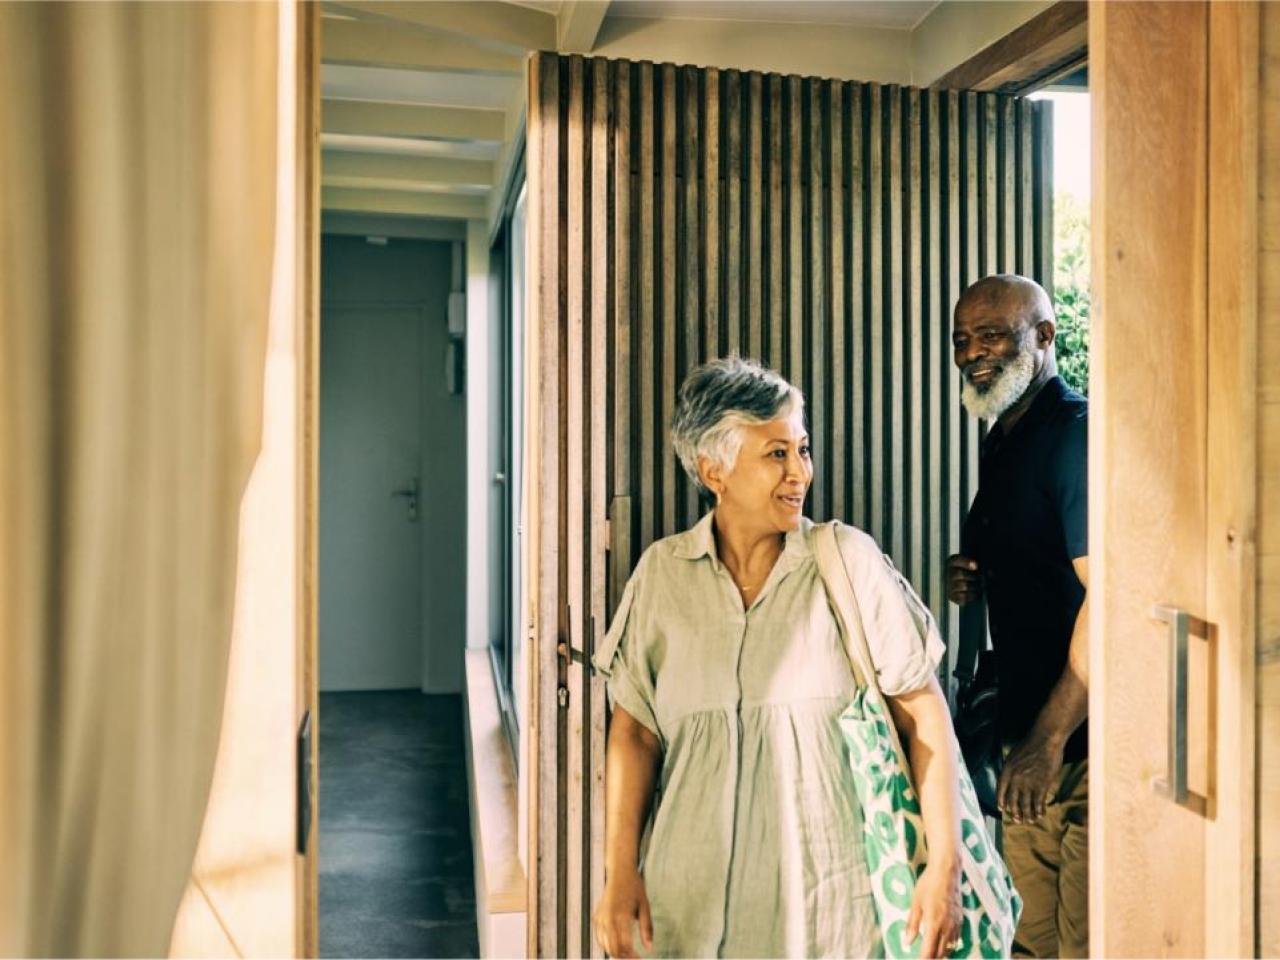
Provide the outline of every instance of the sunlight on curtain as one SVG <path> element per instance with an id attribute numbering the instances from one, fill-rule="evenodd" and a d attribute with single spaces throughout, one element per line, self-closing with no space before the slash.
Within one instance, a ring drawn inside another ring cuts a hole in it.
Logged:
<path id="1" fill-rule="evenodd" d="M 87 4 L 0 4 L 0 367 L 0 864 L 0 953 L 24 955 L 162 955 L 191 868 L 210 787 L 220 728 L 231 635 L 240 501 L 260 444 L 263 380 L 275 226 L 277 7 L 271 4 Z"/>

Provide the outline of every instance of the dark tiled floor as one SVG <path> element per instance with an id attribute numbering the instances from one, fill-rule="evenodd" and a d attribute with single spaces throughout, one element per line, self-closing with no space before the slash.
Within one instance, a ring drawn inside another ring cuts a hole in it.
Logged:
<path id="1" fill-rule="evenodd" d="M 461 697 L 429 696 L 410 691 L 362 693 L 325 693 L 320 697 L 320 888 L 319 895 L 321 957 L 477 957 L 478 950 Z"/>

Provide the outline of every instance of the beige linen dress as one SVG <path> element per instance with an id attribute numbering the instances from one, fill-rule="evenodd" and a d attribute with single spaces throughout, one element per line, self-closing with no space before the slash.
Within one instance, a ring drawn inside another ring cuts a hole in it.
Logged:
<path id="1" fill-rule="evenodd" d="M 641 864 L 654 921 L 654 956 L 875 956 L 881 949 L 861 840 L 861 816 L 837 719 L 854 692 L 854 682 L 834 615 L 830 610 L 811 545 L 812 521 L 786 535 L 783 551 L 757 598 L 746 611 L 731 576 L 717 558 L 711 513 L 691 529 L 653 544 L 638 562 L 594 665 L 607 676 L 611 700 L 656 734 L 663 749 L 662 769 Z M 922 688 L 942 657 L 944 647 L 929 612 L 867 534 L 841 525 L 839 543 L 859 600 L 880 685 L 890 695 Z"/>

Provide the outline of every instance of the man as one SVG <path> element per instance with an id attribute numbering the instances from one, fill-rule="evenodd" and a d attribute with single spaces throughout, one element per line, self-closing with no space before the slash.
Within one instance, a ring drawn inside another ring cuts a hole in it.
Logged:
<path id="1" fill-rule="evenodd" d="M 962 401 L 970 414 L 991 424 L 981 455 L 979 489 L 962 530 L 961 553 L 948 560 L 948 597 L 961 606 L 985 595 L 999 683 L 999 726 L 1007 753 L 996 796 L 1003 815 L 1005 859 L 1025 903 L 1014 955 L 1077 957 L 1088 956 L 1087 766 L 1088 566 L 1087 531 L 1087 401 L 1058 378 L 1054 351 L 1055 321 L 1049 298 L 1040 285 L 1020 276 L 1002 275 L 983 278 L 965 290 L 954 309 L 953 358 L 962 375 Z"/>

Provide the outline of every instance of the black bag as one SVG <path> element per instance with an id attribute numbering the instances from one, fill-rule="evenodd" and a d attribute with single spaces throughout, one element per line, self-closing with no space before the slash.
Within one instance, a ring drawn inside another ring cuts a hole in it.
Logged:
<path id="1" fill-rule="evenodd" d="M 975 658 L 957 665 L 954 675 L 958 682 L 954 726 L 963 759 L 969 771 L 981 809 L 985 815 L 999 820 L 1001 816 L 996 800 L 998 783 L 1003 764 L 1002 741 L 999 728 L 998 693 L 995 651 L 982 649 Z M 963 662 L 966 651 L 962 641 L 960 653 Z"/>
<path id="2" fill-rule="evenodd" d="M 1002 741 L 999 726 L 996 653 L 988 648 L 986 603 L 980 598 L 960 609 L 960 643 L 953 675 L 958 684 L 953 722 L 962 757 L 969 771 L 982 812 L 987 816 L 1000 820 L 1001 815 L 996 802 L 997 787 L 1003 763 Z"/>

